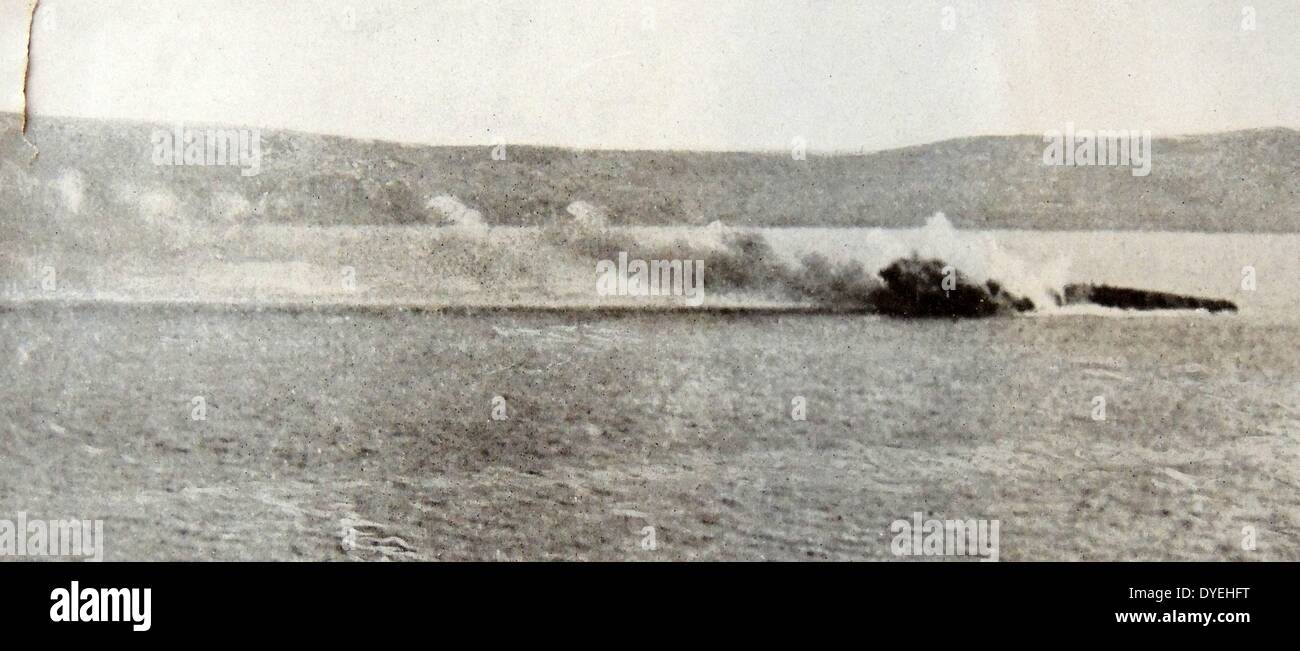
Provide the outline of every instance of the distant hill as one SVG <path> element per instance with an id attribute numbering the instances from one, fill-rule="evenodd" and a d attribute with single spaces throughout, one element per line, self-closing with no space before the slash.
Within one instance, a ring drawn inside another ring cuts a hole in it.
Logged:
<path id="1" fill-rule="evenodd" d="M 432 196 L 451 195 L 479 211 L 490 224 L 528 225 L 550 222 L 576 199 L 605 207 L 614 224 L 705 224 L 717 219 L 732 225 L 915 226 L 932 212 L 944 211 L 959 228 L 1096 229 L 1273 232 L 1300 232 L 1300 133 L 1287 129 L 1265 129 L 1155 140 L 1153 169 L 1148 177 L 1133 177 L 1128 168 L 1044 166 L 1041 136 L 973 137 L 863 155 L 817 155 L 798 162 L 787 154 L 626 151 L 579 151 L 547 147 L 506 146 L 506 160 L 492 160 L 492 148 L 409 145 L 264 129 L 261 175 L 244 178 L 235 167 L 177 167 L 152 165 L 151 131 L 173 126 L 41 117 L 33 119 L 27 136 L 41 152 L 31 164 L 32 151 L 16 134 L 17 116 L 0 113 L 0 220 L 68 224 L 69 214 L 93 218 L 92 223 L 140 220 L 341 225 L 422 223 L 437 219 L 424 206 Z"/>

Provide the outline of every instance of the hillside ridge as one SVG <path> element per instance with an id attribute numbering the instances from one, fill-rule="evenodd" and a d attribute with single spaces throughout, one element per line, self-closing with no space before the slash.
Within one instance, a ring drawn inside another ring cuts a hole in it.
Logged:
<path id="1" fill-rule="evenodd" d="M 1153 230 L 1223 232 L 1300 232 L 1300 131 L 1279 127 L 1154 139 L 1151 175 L 1137 178 L 1129 167 L 1073 167 L 1044 165 L 1042 136 L 976 136 L 869 153 L 809 153 L 803 161 L 779 152 L 697 152 L 634 150 L 578 150 L 546 146 L 504 144 L 504 160 L 493 159 L 494 146 L 441 146 L 358 139 L 280 130 L 261 130 L 260 174 L 244 177 L 236 167 L 154 166 L 150 134 L 172 125 L 34 116 L 26 136 L 41 152 L 35 162 L 16 132 L 17 114 L 3 114 L 0 121 L 10 127 L 0 139 L 0 180 L 9 200 L 0 210 L 42 214 L 95 209 L 100 217 L 134 219 L 140 195 L 175 208 L 175 219 L 321 225 L 420 224 L 436 219 L 426 207 L 429 199 L 448 194 L 480 212 L 489 224 L 536 225 L 554 222 L 574 200 L 604 207 L 612 224 L 707 224 L 717 219 L 734 226 L 905 227 L 934 212 L 944 211 L 958 227 L 1051 230 Z M 80 187 L 79 206 L 61 205 L 59 190 Z M 192 128 L 239 128 L 187 123 Z"/>

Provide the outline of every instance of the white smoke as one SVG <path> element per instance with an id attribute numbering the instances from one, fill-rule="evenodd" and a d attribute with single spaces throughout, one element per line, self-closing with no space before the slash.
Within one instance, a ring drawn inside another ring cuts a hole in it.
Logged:
<path id="1" fill-rule="evenodd" d="M 598 229 L 607 228 L 609 220 L 607 212 L 604 208 L 581 200 L 570 203 L 566 208 L 566 212 L 573 217 L 574 223 L 580 227 Z"/>
<path id="2" fill-rule="evenodd" d="M 83 202 L 85 184 L 81 173 L 74 169 L 63 169 L 54 185 L 60 196 L 65 207 L 73 214 L 79 213 Z"/>
<path id="3" fill-rule="evenodd" d="M 479 211 L 471 208 L 455 197 L 448 195 L 440 195 L 431 199 L 426 203 L 425 208 L 434 212 L 440 226 L 461 235 L 473 237 L 481 237 L 486 236 L 490 228 Z"/>
<path id="4" fill-rule="evenodd" d="M 993 279 L 1010 293 L 1031 299 L 1039 310 L 1056 308 L 1056 297 L 1061 295 L 1067 281 L 1070 263 L 1068 258 L 1060 257 L 1039 265 L 1032 264 L 1002 248 L 992 234 L 956 229 L 943 213 L 939 212 L 929 218 L 924 226 L 905 235 L 904 240 L 894 243 L 893 259 L 907 256 L 914 252 L 924 258 L 936 258 L 942 260 L 975 282 L 983 283 Z"/>

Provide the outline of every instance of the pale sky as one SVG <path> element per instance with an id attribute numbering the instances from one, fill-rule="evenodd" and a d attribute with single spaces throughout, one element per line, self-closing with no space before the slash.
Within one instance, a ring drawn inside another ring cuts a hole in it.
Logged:
<path id="1" fill-rule="evenodd" d="M 33 35 L 30 104 L 34 114 L 257 126 L 436 144 L 530 143 L 599 148 L 752 150 L 789 148 L 792 138 L 805 138 L 809 150 L 875 150 L 971 135 L 1045 132 L 1072 122 L 1082 129 L 1149 129 L 1160 135 L 1268 126 L 1300 127 L 1300 3 L 1293 0 L 1088 2 L 1084 0 L 1021 2 L 978 1 L 692 0 L 461 2 L 396 0 L 42 0 Z M 27 0 L 0 0 L 0 110 L 18 110 Z"/>

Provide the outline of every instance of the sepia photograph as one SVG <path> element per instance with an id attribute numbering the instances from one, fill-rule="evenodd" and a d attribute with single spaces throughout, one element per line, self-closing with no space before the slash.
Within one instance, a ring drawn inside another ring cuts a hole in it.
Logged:
<path id="1" fill-rule="evenodd" d="M 1209 580 L 1127 581 L 1108 562 L 1296 562 L 1300 556 L 1300 5 L 1294 0 L 917 0 L 283 0 L 0 0 L 0 561 L 98 561 L 142 564 L 184 575 L 195 560 L 272 576 L 283 562 L 386 562 L 764 562 L 1057 563 L 1111 572 L 1128 614 L 1097 605 L 1099 622 L 1162 621 L 1227 628 L 1250 623 L 1254 580 Z M 150 631 L 150 582 L 96 582 L 81 563 L 36 563 L 57 572 L 30 601 L 46 623 L 116 621 L 120 630 Z"/>

